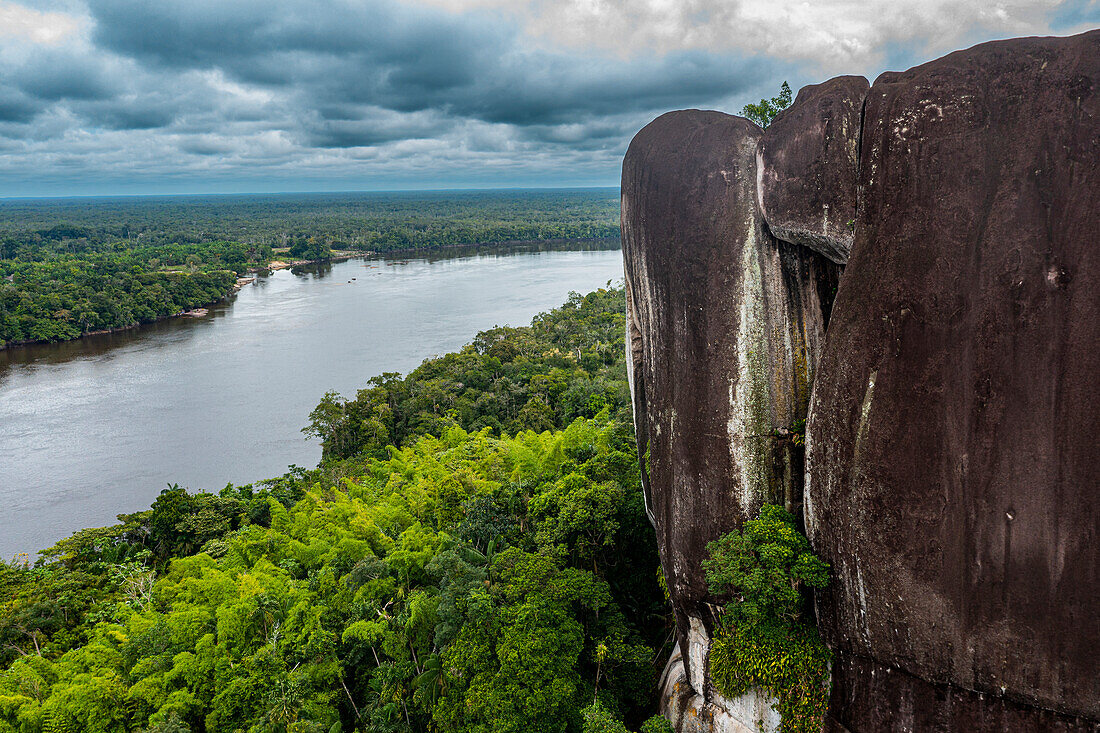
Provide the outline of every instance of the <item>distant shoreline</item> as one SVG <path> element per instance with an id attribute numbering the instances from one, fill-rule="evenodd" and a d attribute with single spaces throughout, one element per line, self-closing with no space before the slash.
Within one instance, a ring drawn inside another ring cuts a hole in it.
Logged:
<path id="1" fill-rule="evenodd" d="M 29 340 L 4 342 L 0 343 L 0 352 L 15 348 L 46 344 L 72 343 L 88 337 L 107 335 L 131 330 L 146 325 L 184 317 L 200 317 L 207 314 L 195 312 L 226 301 L 238 293 L 243 286 L 252 282 L 258 277 L 283 269 L 334 262 L 341 262 L 357 258 L 385 258 L 395 255 L 425 255 L 436 252 L 467 248 L 473 250 L 490 247 L 568 244 L 608 244 L 619 241 L 618 237 L 592 238 L 529 240 L 510 240 L 469 244 L 456 244 L 425 248 L 407 248 L 383 251 L 358 251 L 340 250 L 331 257 L 314 260 L 274 260 L 265 267 L 247 269 L 248 275 L 239 277 L 227 293 L 219 298 L 176 313 L 109 329 L 101 329 L 83 333 L 73 339 L 55 340 Z"/>
<path id="2" fill-rule="evenodd" d="M 432 247 L 412 247 L 381 251 L 365 251 L 352 256 L 383 258 L 393 255 L 417 255 L 424 256 L 432 253 L 460 249 L 467 249 L 474 250 L 482 248 L 499 247 L 516 247 L 538 245 L 576 245 L 589 243 L 603 245 L 609 245 L 613 243 L 621 243 L 621 237 L 574 238 L 561 238 L 526 240 L 503 240 L 475 243 L 461 243 L 444 245 Z M 312 262 L 336 261 L 334 257 L 332 260 L 320 260 Z"/>

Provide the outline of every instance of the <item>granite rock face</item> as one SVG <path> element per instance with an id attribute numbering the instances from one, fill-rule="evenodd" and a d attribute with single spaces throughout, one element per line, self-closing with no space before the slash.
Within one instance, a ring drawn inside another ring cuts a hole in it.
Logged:
<path id="1" fill-rule="evenodd" d="M 1100 720 L 1063 714 L 1001 695 L 991 695 L 944 683 L 935 683 L 908 673 L 901 669 L 856 656 L 838 654 L 832 665 L 831 713 L 825 722 L 824 733 L 900 732 L 1005 733 L 1100 733 Z"/>
<path id="2" fill-rule="evenodd" d="M 756 146 L 763 131 L 748 120 L 716 112 L 687 111 L 665 114 L 640 131 L 631 143 L 623 165 L 622 222 L 627 289 L 630 367 L 639 449 L 643 461 L 647 508 L 654 523 L 678 626 L 683 669 L 669 672 L 702 698 L 681 706 L 725 722 L 712 729 L 735 731 L 734 721 L 759 707 L 754 701 L 722 701 L 705 680 L 705 668 L 715 613 L 701 566 L 707 544 L 756 514 L 765 500 L 801 511 L 802 450 L 774 436 L 777 429 L 789 429 L 806 414 L 814 366 L 823 343 L 827 314 L 838 276 L 838 267 L 809 249 L 776 240 L 769 234 L 756 204 Z"/>
<path id="3" fill-rule="evenodd" d="M 759 207 L 772 234 L 778 238 L 810 248 L 838 264 L 846 264 L 853 240 L 857 198 L 857 172 L 859 160 L 859 140 L 862 106 L 869 87 L 867 80 L 858 76 L 844 76 L 801 89 L 791 107 L 779 114 L 765 132 L 757 149 L 757 190 Z"/>
<path id="4" fill-rule="evenodd" d="M 830 724 L 837 731 L 1096 730 L 1100 715 L 1100 250 L 1100 31 L 1069 38 L 1020 39 L 977 46 L 901 73 L 883 74 L 868 92 L 862 136 L 856 237 L 831 318 L 808 424 L 806 521 L 812 543 L 835 570 L 833 585 L 818 598 L 819 625 L 837 653 Z"/>
<path id="5" fill-rule="evenodd" d="M 805 467 L 805 524 L 815 548 L 834 568 L 834 582 L 817 600 L 818 624 L 835 653 L 828 732 L 1041 730 L 1100 733 L 1100 285 L 1100 30 L 1069 38 L 1020 39 L 985 44 L 874 82 L 846 76 L 805 90 L 765 133 L 746 120 L 715 112 L 687 111 L 663 115 L 637 134 L 623 163 L 622 220 L 628 311 L 628 357 L 645 491 L 676 616 L 680 644 L 662 680 L 662 709 L 682 733 L 776 729 L 765 694 L 724 700 L 707 680 L 707 657 L 718 611 L 701 568 L 708 542 L 737 527 L 767 500 L 801 510 Z M 805 459 L 784 432 L 805 414 L 812 384 Z M 835 306 L 829 301 L 846 262 Z"/>

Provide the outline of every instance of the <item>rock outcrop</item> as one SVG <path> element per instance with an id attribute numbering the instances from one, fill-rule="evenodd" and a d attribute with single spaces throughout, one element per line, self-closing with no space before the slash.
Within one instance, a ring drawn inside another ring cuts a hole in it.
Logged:
<path id="1" fill-rule="evenodd" d="M 631 380 L 646 495 L 677 620 L 679 648 L 663 678 L 664 710 L 684 732 L 774 729 L 766 695 L 724 700 L 707 680 L 707 654 L 718 611 L 701 568 L 708 542 L 736 528 L 767 500 L 800 511 L 806 470 L 805 524 L 815 548 L 836 570 L 832 586 L 818 598 L 819 626 L 836 655 L 827 730 L 850 733 L 901 731 L 1100 730 L 1100 461 L 1100 191 L 1100 37 L 1100 31 L 1063 39 L 1022 39 L 984 44 L 902 73 L 883 74 L 872 86 L 848 76 L 805 89 L 765 132 L 746 120 L 715 112 L 687 111 L 663 115 L 637 134 L 624 161 L 622 191 Z M 806 462 L 788 432 L 806 412 L 811 384 Z M 830 300 L 846 262 L 835 308 Z"/>
<path id="2" fill-rule="evenodd" d="M 708 543 L 757 513 L 765 500 L 801 511 L 803 450 L 776 431 L 789 431 L 806 413 L 813 372 L 823 341 L 828 310 L 840 268 L 811 250 L 774 239 L 769 233 L 756 203 L 757 145 L 763 131 L 747 120 L 716 112 L 685 111 L 663 115 L 637 134 L 630 146 L 623 166 L 622 219 L 629 316 L 631 377 L 648 510 L 656 528 L 664 572 L 674 604 L 682 654 L 682 671 L 670 670 L 671 686 L 682 687 L 675 709 L 697 725 L 712 719 L 711 729 L 739 730 L 737 722 L 750 726 L 769 705 L 755 700 L 723 701 L 708 686 L 704 674 L 715 615 L 701 566 Z"/>
<path id="3" fill-rule="evenodd" d="M 779 114 L 765 132 L 757 151 L 757 192 L 760 211 L 773 235 L 783 240 L 810 248 L 838 264 L 846 264 L 853 241 L 857 198 L 857 172 L 859 160 L 859 136 L 863 103 L 869 86 L 865 77 L 844 76 L 800 89 L 792 106 Z"/>
<path id="4" fill-rule="evenodd" d="M 820 627 L 839 657 L 832 711 L 837 730 L 1095 730 L 1100 719 L 1100 348 L 1100 31 L 1065 39 L 1023 39 L 985 44 L 900 73 L 882 74 L 870 91 L 865 113 L 860 171 L 861 200 L 855 242 L 835 305 L 809 417 L 807 523 L 813 545 L 834 568 L 835 582 L 819 599 Z M 1051 723 L 1058 713 L 1091 721 Z"/>

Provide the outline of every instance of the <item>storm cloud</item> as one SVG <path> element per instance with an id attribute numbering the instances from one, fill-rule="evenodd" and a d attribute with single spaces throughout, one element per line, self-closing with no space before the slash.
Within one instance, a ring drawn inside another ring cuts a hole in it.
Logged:
<path id="1" fill-rule="evenodd" d="M 917 63 L 941 45 L 1030 32 L 1071 31 L 1100 17 L 1097 2 L 1039 2 L 941 7 L 935 3 L 884 4 L 882 24 L 860 12 L 843 22 L 851 3 L 828 1 L 797 14 L 804 4 L 767 3 L 768 13 L 746 1 L 692 0 L 670 5 L 628 0 L 601 3 L 474 0 L 301 2 L 296 0 L 157 0 L 64 0 L 34 7 L 0 1 L 0 195 L 174 191 L 348 189 L 514 185 L 614 185 L 626 144 L 640 125 L 669 108 L 709 107 L 735 111 L 748 101 L 773 94 L 785 78 L 796 87 L 842 71 L 874 75 L 885 63 Z M 805 20 L 820 16 L 816 28 L 803 28 Z"/>

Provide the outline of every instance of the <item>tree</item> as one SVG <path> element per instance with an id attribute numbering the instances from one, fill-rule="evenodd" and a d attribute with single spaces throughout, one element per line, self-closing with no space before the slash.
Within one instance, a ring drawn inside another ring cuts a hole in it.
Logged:
<path id="1" fill-rule="evenodd" d="M 152 505 L 152 516 L 150 522 L 150 538 L 155 552 L 164 560 L 171 555 L 179 541 L 179 531 L 176 526 L 192 511 L 193 499 L 185 489 L 176 484 L 170 484 L 167 488 L 162 490 Z"/>
<path id="2" fill-rule="evenodd" d="M 319 403 L 309 415 L 310 424 L 300 431 L 310 437 L 318 438 L 325 444 L 325 448 L 341 456 L 344 447 L 338 437 L 338 433 L 344 423 L 345 413 L 345 402 L 337 392 L 329 391 L 324 395 Z"/>
<path id="3" fill-rule="evenodd" d="M 170 711 L 160 722 L 154 723 L 147 729 L 146 733 L 191 733 L 191 730 L 175 711 Z"/>
<path id="4" fill-rule="evenodd" d="M 582 711 L 583 725 L 583 733 L 629 733 L 628 729 L 613 714 L 597 701 Z"/>
<path id="5" fill-rule="evenodd" d="M 802 616 L 804 601 L 802 588 L 824 588 L 828 582 L 830 568 L 813 554 L 808 541 L 797 529 L 793 515 L 776 505 L 764 504 L 758 518 L 744 523 L 741 532 L 732 532 L 706 545 L 711 558 L 702 562 L 709 585 L 713 592 L 731 595 L 733 602 L 727 609 L 739 618 L 755 622 L 767 618 L 797 622 Z"/>
<path id="6" fill-rule="evenodd" d="M 309 260 L 315 260 L 326 259 L 332 256 L 331 248 L 328 243 L 316 237 L 310 237 L 304 240 L 300 239 L 291 245 L 289 254 L 293 257 Z"/>
<path id="7" fill-rule="evenodd" d="M 763 128 L 767 128 L 780 112 L 790 106 L 792 99 L 792 93 L 788 81 L 783 81 L 779 95 L 770 99 L 761 99 L 759 103 L 745 105 L 742 110 L 742 115 Z"/>

